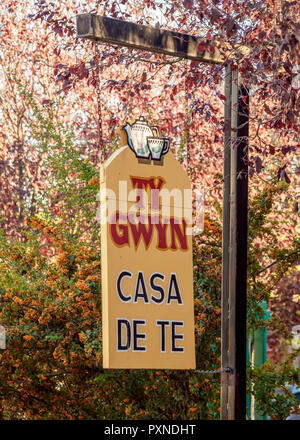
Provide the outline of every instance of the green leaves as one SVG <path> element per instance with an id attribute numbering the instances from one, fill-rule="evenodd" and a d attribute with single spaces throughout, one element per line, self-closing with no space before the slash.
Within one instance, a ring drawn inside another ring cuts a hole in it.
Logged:
<path id="1" fill-rule="evenodd" d="M 296 357 L 293 353 L 282 365 L 278 371 L 269 361 L 260 367 L 251 369 L 248 376 L 253 382 L 253 387 L 252 392 L 255 397 L 255 402 L 257 410 L 261 413 L 267 415 L 272 419 L 279 420 L 284 420 L 293 412 L 297 412 L 299 409 L 299 403 L 291 391 L 292 385 L 299 384 L 299 369 L 297 370 L 292 363 L 292 359 Z"/>

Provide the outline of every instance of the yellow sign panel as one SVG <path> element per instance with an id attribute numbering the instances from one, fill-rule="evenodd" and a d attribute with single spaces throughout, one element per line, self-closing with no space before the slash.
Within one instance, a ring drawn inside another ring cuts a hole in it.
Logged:
<path id="1" fill-rule="evenodd" d="M 138 139 L 132 129 L 129 135 L 126 127 L 128 145 L 119 149 L 103 164 L 101 171 L 101 247 L 102 269 L 103 368 L 158 369 L 195 369 L 192 246 L 191 223 L 191 190 L 187 174 L 171 153 L 168 153 L 169 143 L 167 139 L 159 138 L 157 131 L 144 146 L 149 146 L 149 157 L 141 142 L 145 137 Z"/>

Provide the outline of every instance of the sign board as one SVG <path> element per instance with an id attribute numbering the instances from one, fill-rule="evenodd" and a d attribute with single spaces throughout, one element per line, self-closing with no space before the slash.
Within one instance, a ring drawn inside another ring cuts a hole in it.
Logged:
<path id="1" fill-rule="evenodd" d="M 126 123 L 123 134 L 128 144 L 120 148 L 102 165 L 100 178 L 101 222 L 102 296 L 103 342 L 103 368 L 138 369 L 195 369 L 192 243 L 192 210 L 190 181 L 185 171 L 169 150 L 169 139 L 160 137 L 158 127 L 151 127 L 141 118 L 132 125 Z"/>

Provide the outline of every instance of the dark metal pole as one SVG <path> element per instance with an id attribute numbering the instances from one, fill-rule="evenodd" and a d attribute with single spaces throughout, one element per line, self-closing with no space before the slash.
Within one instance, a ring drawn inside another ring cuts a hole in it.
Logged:
<path id="1" fill-rule="evenodd" d="M 248 243 L 248 146 L 249 124 L 249 94 L 247 89 L 241 84 L 238 90 L 238 123 L 237 168 L 237 197 L 236 202 L 237 206 L 236 229 L 236 257 L 236 261 L 237 265 L 236 270 L 236 364 L 236 400 L 235 407 L 236 419 L 246 419 L 246 331 L 247 309 L 247 265 Z"/>
<path id="2" fill-rule="evenodd" d="M 222 297 L 221 342 L 221 366 L 222 370 L 229 366 L 228 350 L 229 346 L 229 259 L 229 248 L 230 226 L 230 195 L 231 141 L 231 87 L 232 77 L 230 64 L 225 67 L 225 95 L 226 99 L 224 111 L 224 155 L 223 176 L 224 180 L 223 191 L 223 221 L 222 244 Z M 226 372 L 221 374 L 221 420 L 228 420 L 228 394 L 229 376 Z"/>
<path id="3" fill-rule="evenodd" d="M 232 77 L 232 137 L 233 141 L 231 145 L 231 184 L 230 207 L 230 250 L 229 273 L 229 364 L 235 370 L 229 377 L 228 402 L 228 418 L 232 420 L 244 420 L 246 416 L 246 315 L 247 293 L 247 247 L 248 225 L 248 169 L 247 165 L 248 157 L 249 100 L 247 88 L 238 85 L 238 71 L 234 70 Z"/>

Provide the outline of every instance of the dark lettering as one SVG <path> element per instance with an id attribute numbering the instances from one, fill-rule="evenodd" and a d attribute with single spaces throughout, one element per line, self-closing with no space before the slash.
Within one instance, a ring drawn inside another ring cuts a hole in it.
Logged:
<path id="1" fill-rule="evenodd" d="M 165 278 L 164 275 L 163 275 L 159 273 L 155 273 L 151 275 L 150 280 L 150 286 L 153 291 L 156 292 L 160 293 L 160 297 L 156 297 L 152 295 L 151 298 L 152 301 L 158 304 L 160 304 L 163 302 L 165 297 L 165 293 L 163 287 L 160 286 L 155 284 L 154 282 L 156 278 L 160 278 L 163 282 Z"/>
<path id="2" fill-rule="evenodd" d="M 145 325 L 147 321 L 143 320 L 139 320 L 133 319 L 133 351 L 146 351 L 146 347 L 144 346 L 139 346 L 138 343 L 138 339 L 146 339 L 146 335 L 143 333 L 138 333 L 137 328 L 138 325 Z"/>
<path id="3" fill-rule="evenodd" d="M 126 302 L 131 301 L 132 297 L 130 296 L 125 296 L 122 291 L 121 286 L 122 279 L 125 277 L 129 277 L 130 278 L 132 277 L 132 273 L 128 271 L 122 271 L 119 275 L 117 279 L 117 291 L 118 295 L 121 300 L 121 301 Z"/>
<path id="4" fill-rule="evenodd" d="M 176 331 L 176 326 L 184 326 L 184 322 L 180 321 L 172 321 L 171 324 L 171 351 L 174 352 L 184 352 L 184 348 L 182 347 L 177 347 L 176 345 L 176 341 L 177 339 L 181 340 L 185 339 L 184 338 L 183 334 L 177 334 Z"/>
<path id="5" fill-rule="evenodd" d="M 131 322 L 126 319 L 122 319 L 118 318 L 117 321 L 117 350 L 120 351 L 128 351 L 130 347 L 131 343 L 131 327 L 130 323 Z M 124 325 L 126 331 L 125 338 L 125 342 L 123 345 L 122 340 L 122 326 L 124 329 Z"/>
<path id="6" fill-rule="evenodd" d="M 149 300 L 146 288 L 144 279 L 143 272 L 139 271 L 138 274 L 136 286 L 134 301 L 134 303 L 138 302 L 138 298 L 143 298 L 145 303 L 149 303 Z"/>
<path id="7" fill-rule="evenodd" d="M 168 292 L 167 304 L 170 304 L 171 301 L 174 300 L 178 302 L 178 304 L 183 304 L 182 300 L 178 283 L 175 272 L 172 274 L 171 274 Z M 174 289 L 175 293 L 173 295 L 172 292 Z"/>
<path id="8" fill-rule="evenodd" d="M 161 352 L 166 352 L 166 326 L 168 326 L 170 324 L 169 321 L 164 321 L 158 320 L 160 321 L 156 321 L 157 326 L 160 326 L 161 328 L 161 339 L 160 337 L 161 343 Z"/>

